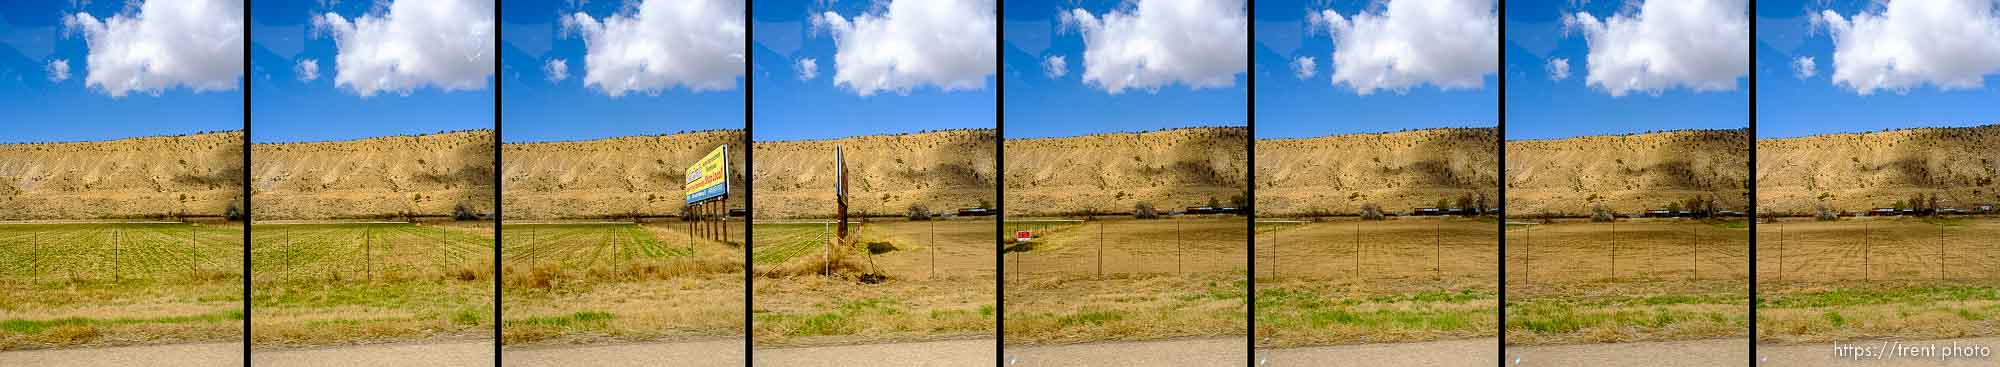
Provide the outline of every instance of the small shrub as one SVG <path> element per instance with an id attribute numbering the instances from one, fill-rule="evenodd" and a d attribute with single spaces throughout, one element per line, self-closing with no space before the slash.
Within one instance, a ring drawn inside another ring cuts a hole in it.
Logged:
<path id="1" fill-rule="evenodd" d="M 1592 211 L 1591 222 L 1611 222 L 1615 220 L 1615 214 L 1601 203 L 1596 203 L 1592 205 Z"/>
<path id="2" fill-rule="evenodd" d="M 1815 205 L 1815 220 L 1820 221 L 1833 221 L 1838 219 L 1838 214 L 1833 211 L 1833 210 L 1824 204 Z"/>
<path id="3" fill-rule="evenodd" d="M 1134 214 L 1135 218 L 1140 219 L 1154 219 L 1158 218 L 1158 214 L 1153 204 L 1149 202 L 1140 202 L 1136 204 Z"/>
<path id="4" fill-rule="evenodd" d="M 899 249 L 898 247 L 888 242 L 870 242 L 866 244 L 867 249 L 871 255 L 877 255 L 895 251 Z"/>
<path id="5" fill-rule="evenodd" d="M 1385 219 L 1385 215 L 1378 205 L 1371 203 L 1365 203 L 1360 206 L 1360 217 L 1364 220 L 1381 220 Z"/>
<path id="6" fill-rule="evenodd" d="M 476 214 L 473 213 L 472 210 L 462 203 L 455 206 L 453 214 L 453 219 L 463 221 L 478 219 Z"/>
<path id="7" fill-rule="evenodd" d="M 909 220 L 918 221 L 930 220 L 932 215 L 931 211 L 925 206 L 919 203 L 911 203 L 906 214 Z"/>

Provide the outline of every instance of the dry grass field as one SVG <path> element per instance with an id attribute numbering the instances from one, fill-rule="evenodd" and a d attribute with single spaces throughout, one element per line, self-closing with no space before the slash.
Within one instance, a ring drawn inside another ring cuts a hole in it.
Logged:
<path id="1" fill-rule="evenodd" d="M 1498 222 L 1489 218 L 1401 218 L 1371 222 L 1350 218 L 1259 223 L 1257 240 L 1258 320 L 1257 339 L 1261 348 L 1389 342 L 1409 342 L 1494 336 L 1497 331 Z"/>
<path id="2" fill-rule="evenodd" d="M 1810 343 L 1876 338 L 1935 339 L 2000 335 L 2000 243 L 1991 239 L 2000 236 L 2000 219 L 1976 217 L 1944 218 L 1892 217 L 1888 218 L 1847 218 L 1837 221 L 1813 221 L 1808 218 L 1794 218 L 1758 225 L 1759 341 L 1766 343 Z"/>
<path id="3" fill-rule="evenodd" d="M 0 224 L 0 350 L 31 349 L 56 347 L 230 341 L 240 338 L 242 331 L 242 226 L 238 224 L 35 223 L 31 224 Z"/>
<path id="4" fill-rule="evenodd" d="M 1007 343 L 1025 345 L 1243 335 L 1247 325 L 1247 218 L 1221 216 L 1144 220 L 1100 217 L 1084 221 L 1056 221 L 1008 220 L 1008 234 L 1025 229 L 1035 234 L 1029 244 L 1012 244 L 1006 256 Z"/>
<path id="5" fill-rule="evenodd" d="M 825 246 L 833 236 L 832 224 L 817 222 L 760 222 L 753 224 L 753 340 L 759 348 L 794 346 L 976 338 L 994 337 L 994 221 L 986 218 L 919 221 L 870 219 L 867 223 L 852 222 L 849 234 L 859 239 L 852 248 L 835 248 L 829 256 Z M 894 250 L 869 256 L 869 243 L 885 243 Z M 884 275 L 888 278 L 876 283 L 863 282 L 859 275 L 870 272 Z"/>
<path id="6" fill-rule="evenodd" d="M 743 263 L 741 222 L 731 223 L 730 242 L 690 238 L 686 222 L 641 223 L 506 224 L 503 277 L 503 342 L 509 347 L 546 344 L 704 339 L 742 335 Z"/>
<path id="7" fill-rule="evenodd" d="M 1582 220 L 1560 220 L 1550 223 L 1509 223 L 1506 237 L 1507 329 L 1509 343 L 1520 345 L 1620 342 L 1745 337 L 1748 326 L 1749 229 L 1746 220 L 1637 219 L 1597 224 Z"/>
<path id="8" fill-rule="evenodd" d="M 493 223 L 476 222 L 388 223 L 259 224 L 252 227 L 252 342 L 258 348 L 312 346 L 427 340 L 491 338 L 493 295 Z"/>

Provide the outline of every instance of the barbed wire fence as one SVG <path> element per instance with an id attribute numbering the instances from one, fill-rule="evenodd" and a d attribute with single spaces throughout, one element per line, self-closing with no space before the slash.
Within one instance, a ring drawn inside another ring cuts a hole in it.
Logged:
<path id="1" fill-rule="evenodd" d="M 1006 253 L 1008 275 L 1019 277 L 1046 276 L 1081 276 L 1099 279 L 1136 275 L 1186 274 L 1245 271 L 1251 254 L 1243 240 L 1243 222 L 1231 220 L 1243 217 L 1223 215 L 1163 215 L 1158 219 L 1093 218 L 1083 219 L 1007 219 L 1008 243 Z"/>
<path id="2" fill-rule="evenodd" d="M 1968 280 L 2000 280 L 2000 243 L 1978 240 L 1979 232 L 1957 229 L 1965 224 L 1908 223 L 1902 218 L 1890 219 L 1847 219 L 1836 221 L 1797 223 L 1781 220 L 1764 223 L 1759 229 L 1770 242 L 1760 241 L 1760 246 L 1769 246 L 1757 260 L 1774 266 L 1760 266 L 1760 275 L 1774 278 L 1773 284 L 1815 284 L 1857 281 L 1868 282 L 1926 280 L 1942 282 Z"/>
<path id="3" fill-rule="evenodd" d="M 1749 258 L 1746 248 L 1736 248 L 1748 238 L 1738 240 L 1725 229 L 1705 228 L 1715 226 L 1708 222 L 1656 222 L 1624 223 L 1615 220 L 1607 222 L 1573 223 L 1544 223 L 1532 221 L 1507 221 L 1509 242 L 1507 261 L 1520 264 L 1519 271 L 1509 271 L 1509 281 L 1536 283 L 1584 281 L 1612 281 L 1729 280 L 1746 278 Z M 1592 252 L 1600 252 L 1603 267 L 1591 266 Z M 1704 267 L 1712 269 L 1721 268 L 1721 275 L 1702 273 Z M 1674 258 L 1681 258 L 1681 265 L 1672 265 Z M 1677 278 L 1671 273 L 1685 272 L 1685 276 Z"/>

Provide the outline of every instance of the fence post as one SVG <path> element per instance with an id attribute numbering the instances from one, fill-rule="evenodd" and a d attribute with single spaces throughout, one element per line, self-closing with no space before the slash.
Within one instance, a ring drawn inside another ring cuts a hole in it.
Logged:
<path id="1" fill-rule="evenodd" d="M 199 263 L 200 257 L 199 251 L 194 247 L 195 227 L 191 225 L 189 227 L 187 241 L 184 246 L 188 248 L 190 252 L 190 275 L 195 278 L 199 278 Z"/>
<path id="2" fill-rule="evenodd" d="M 1441 281 L 1441 222 L 1444 218 L 1440 218 L 1438 222 L 1434 222 L 1434 281 Z"/>
<path id="3" fill-rule="evenodd" d="M 372 226 L 364 226 L 364 255 L 365 263 L 364 274 L 368 280 L 372 281 L 372 251 L 371 244 Z"/>
<path id="4" fill-rule="evenodd" d="M 1779 223 L 1778 230 L 1779 228 L 1778 257 L 1778 283 L 1784 283 L 1784 250 L 1785 238 L 1783 228 L 1784 230 L 1783 224 Z"/>
<path id="5" fill-rule="evenodd" d="M 1616 219 L 1614 215 L 1611 220 L 1611 225 L 1612 229 L 1611 234 L 1611 255 L 1610 259 L 1611 277 L 1613 281 L 1617 281 L 1616 263 L 1618 246 L 1616 233 Z"/>
<path id="6" fill-rule="evenodd" d="M 1172 220 L 1173 220 L 1176 226 L 1175 232 L 1176 236 L 1176 274 L 1184 274 L 1183 265 L 1182 235 L 1179 216 L 1174 216 Z"/>
<path id="7" fill-rule="evenodd" d="M 1103 279 L 1103 271 L 1102 267 L 1103 263 L 1104 236 L 1105 228 L 1104 230 L 1105 222 L 1099 222 L 1100 230 L 1100 239 L 1097 254 L 1096 270 L 1098 279 Z"/>
<path id="8" fill-rule="evenodd" d="M 1691 256 L 1692 271 L 1691 280 L 1699 280 L 1699 262 L 1698 258 L 1699 244 L 1699 236 L 1698 232 L 1700 223 L 1697 223 L 1692 232 L 1693 234 L 1693 240 Z"/>
<path id="9" fill-rule="evenodd" d="M 829 277 L 832 275 L 830 271 L 830 255 L 833 243 L 822 241 L 823 245 L 823 268 L 822 277 Z M 823 228 L 822 239 L 830 239 L 828 231 L 829 223 L 823 223 Z"/>
<path id="10" fill-rule="evenodd" d="M 1864 221 L 1864 233 L 1862 238 L 1864 254 L 1864 266 L 1863 268 L 1864 282 L 1868 282 L 1871 281 L 1869 271 L 1870 273 L 1870 248 L 1868 240 L 1869 240 L 1869 228 L 1868 223 Z"/>
<path id="11" fill-rule="evenodd" d="M 935 240 L 935 219 L 927 218 L 926 219 L 929 223 L 927 224 L 930 233 L 931 271 L 930 278 L 935 280 L 936 272 L 936 253 L 938 250 Z"/>
<path id="12" fill-rule="evenodd" d="M 1354 242 L 1355 248 L 1355 256 L 1354 275 L 1358 281 L 1361 277 L 1361 270 L 1360 266 L 1361 262 L 1361 243 L 1359 242 L 1361 230 L 1361 220 L 1359 219 L 1356 221 Z"/>

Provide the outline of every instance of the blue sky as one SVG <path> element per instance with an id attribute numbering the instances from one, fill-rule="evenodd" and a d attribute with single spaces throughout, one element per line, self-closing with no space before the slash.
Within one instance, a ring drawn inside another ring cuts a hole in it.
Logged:
<path id="1" fill-rule="evenodd" d="M 605 1 L 586 3 L 579 9 L 566 0 L 508 0 L 501 3 L 502 38 L 500 79 L 505 86 L 502 91 L 503 140 L 509 142 L 595 139 L 622 136 L 661 134 L 695 130 L 740 129 L 744 128 L 744 90 L 740 77 L 730 89 L 697 91 L 686 87 L 663 88 L 654 93 L 630 92 L 613 98 L 604 88 L 585 87 L 586 61 L 586 40 L 575 32 L 565 35 L 560 19 L 580 11 L 600 20 L 620 13 L 621 2 Z M 567 68 L 567 78 L 552 80 L 545 67 L 551 60 L 563 60 Z"/>
<path id="2" fill-rule="evenodd" d="M 158 95 L 137 90 L 120 97 L 113 97 L 103 89 L 86 87 L 86 76 L 90 73 L 86 38 L 81 35 L 64 36 L 63 17 L 81 11 L 103 20 L 121 12 L 123 2 L 101 1 L 80 9 L 74 8 L 66 1 L 10 1 L 0 6 L 0 111 L 4 111 L 4 122 L 0 122 L 0 143 L 25 142 L 107 140 L 127 137 L 192 133 L 202 131 L 240 130 L 242 126 L 242 90 L 239 79 L 234 88 L 197 92 L 185 86 L 160 89 Z M 69 68 L 67 78 L 57 81 L 51 78 L 47 65 L 54 60 L 65 60 Z"/>
<path id="3" fill-rule="evenodd" d="M 1758 87 L 1758 137 L 1778 138 L 1914 127 L 1969 126 L 2000 123 L 2000 93 L 2000 73 L 1983 76 L 1984 88 L 1946 90 L 1931 86 L 1913 88 L 1903 92 L 1877 91 L 1863 96 L 1855 88 L 1839 86 L 1832 80 L 1834 41 L 1825 28 L 1814 30 L 1807 15 L 1830 9 L 1848 19 L 1861 10 L 1880 14 L 1881 8 L 1868 1 L 1835 1 L 1822 5 L 1820 1 L 1790 0 L 1763 0 L 1757 2 L 1754 15 L 1758 29 L 1756 68 Z M 1792 64 L 1798 57 L 1812 57 L 1817 65 L 1814 75 L 1801 79 Z"/>
<path id="4" fill-rule="evenodd" d="M 1194 89 L 1182 84 L 1169 84 L 1156 90 L 1128 89 L 1116 94 L 1083 82 L 1085 41 L 1078 31 L 1059 32 L 1060 14 L 1071 1 L 1041 1 L 1003 0 L 1004 14 L 1003 75 L 1006 85 L 1005 97 L 1006 137 L 1013 138 L 1072 136 L 1109 132 L 1139 131 L 1192 126 L 1245 126 L 1248 119 L 1248 73 L 1237 72 L 1229 86 Z M 1045 56 L 1062 55 L 1067 63 L 1067 74 L 1052 79 L 1042 66 Z M 1121 6 L 1119 1 L 1082 1 L 1081 7 L 1099 16 Z M 1248 50 L 1230 50 L 1239 54 Z"/>
<path id="5" fill-rule="evenodd" d="M 494 92 L 491 80 L 481 89 L 450 91 L 428 86 L 412 88 L 407 95 L 386 91 L 366 97 L 347 87 L 336 87 L 336 44 L 330 35 L 312 36 L 311 18 L 330 11 L 352 20 L 374 11 L 370 2 L 348 1 L 337 3 L 333 9 L 324 9 L 314 0 L 259 0 L 251 8 L 251 18 L 252 140 L 256 143 L 347 140 L 371 137 L 431 133 L 441 131 L 494 128 Z M 308 81 L 302 80 L 296 66 L 303 59 L 318 60 L 318 78 Z"/>
<path id="6" fill-rule="evenodd" d="M 926 85 L 909 88 L 907 95 L 885 90 L 864 97 L 854 89 L 836 85 L 835 41 L 829 31 L 814 31 L 810 16 L 829 10 L 851 20 L 869 9 L 870 3 L 863 1 L 845 1 L 833 3 L 831 9 L 819 8 L 816 1 L 790 0 L 760 0 L 751 2 L 753 43 L 750 50 L 751 57 L 753 139 L 759 141 L 777 141 L 821 139 L 959 128 L 995 128 L 996 82 L 988 75 L 980 88 L 947 91 L 935 86 Z M 802 80 L 794 65 L 802 58 L 814 58 L 818 71 L 812 79 Z"/>
<path id="7" fill-rule="evenodd" d="M 1334 84 L 1331 80 L 1333 40 L 1324 30 L 1309 35 L 1307 13 L 1331 8 L 1346 17 L 1371 8 L 1372 0 L 1326 1 L 1267 1 L 1255 3 L 1256 53 L 1257 93 L 1256 106 L 1258 138 L 1290 138 L 1445 127 L 1497 127 L 1499 95 L 1498 74 L 1486 75 L 1480 88 L 1445 90 L 1432 86 L 1419 86 L 1402 92 L 1378 91 L 1362 96 L 1354 87 Z M 1298 57 L 1313 57 L 1316 70 L 1310 78 L 1301 79 L 1294 72 L 1292 61 Z"/>
<path id="8" fill-rule="evenodd" d="M 1735 89 L 1726 91 L 1696 91 L 1683 87 L 1666 88 L 1656 95 L 1639 91 L 1615 97 L 1603 89 L 1586 86 L 1588 43 L 1579 30 L 1564 36 L 1562 14 L 1585 11 L 1600 19 L 1608 18 L 1619 11 L 1621 1 L 1592 1 L 1581 9 L 1571 7 L 1568 1 L 1505 1 L 1504 71 L 1507 78 L 1506 135 L 1509 140 L 1544 139 L 1682 129 L 1733 129 L 1749 127 L 1748 77 L 1737 78 Z M 1564 80 L 1553 80 L 1546 67 L 1551 57 L 1568 59 L 1570 75 Z"/>

